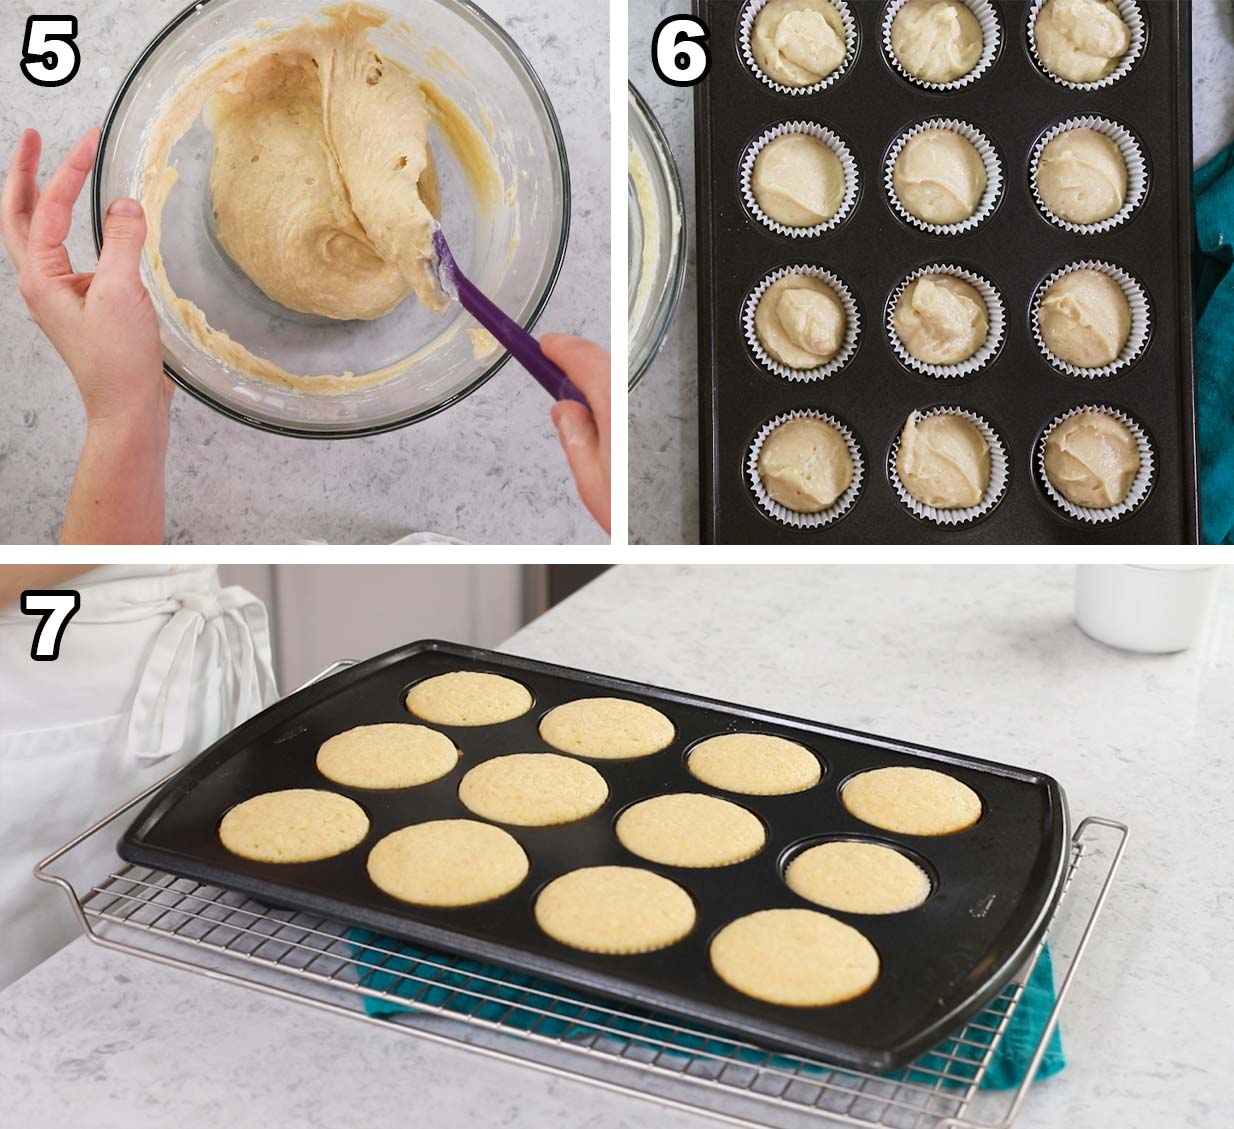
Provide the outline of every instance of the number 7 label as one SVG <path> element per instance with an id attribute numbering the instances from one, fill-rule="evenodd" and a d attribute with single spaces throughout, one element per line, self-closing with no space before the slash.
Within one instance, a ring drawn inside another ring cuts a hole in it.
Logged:
<path id="1" fill-rule="evenodd" d="M 79 592 L 72 590 L 29 590 L 22 593 L 20 606 L 23 613 L 29 615 L 40 615 L 44 617 L 36 629 L 31 648 L 31 658 L 36 661 L 55 661 L 59 656 L 61 640 L 68 623 L 80 608 L 81 600 Z"/>

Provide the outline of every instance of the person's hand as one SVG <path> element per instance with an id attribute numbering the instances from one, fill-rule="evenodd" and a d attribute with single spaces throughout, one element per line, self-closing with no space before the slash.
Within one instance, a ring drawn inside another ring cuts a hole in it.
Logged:
<path id="1" fill-rule="evenodd" d="M 593 516 L 606 532 L 610 532 L 610 374 L 611 364 L 609 354 L 599 346 L 581 338 L 556 334 L 547 334 L 539 340 L 544 354 L 561 368 L 586 398 L 591 410 L 574 401 L 560 401 L 554 405 L 551 414 L 582 500 Z"/>
<path id="2" fill-rule="evenodd" d="M 172 385 L 164 376 L 157 316 L 139 273 L 147 227 L 140 203 L 122 198 L 111 204 L 104 223 L 104 244 L 95 273 L 75 272 L 64 245 L 71 229 L 73 208 L 93 164 L 100 135 L 94 128 L 77 143 L 40 193 L 37 178 L 42 139 L 35 130 L 24 131 L 12 160 L 0 202 L 0 232 L 18 272 L 19 289 L 33 317 L 68 366 L 78 386 L 87 419 L 87 432 L 60 538 L 66 543 L 161 543 L 163 530 L 165 461 Z"/>
<path id="3" fill-rule="evenodd" d="M 155 309 L 139 275 L 147 225 L 139 202 L 121 198 L 112 203 L 104 222 L 104 247 L 95 273 L 75 272 L 64 245 L 71 227 L 74 206 L 92 166 L 99 139 L 98 129 L 92 129 L 77 143 L 41 192 L 36 184 L 42 140 L 34 129 L 23 132 L 10 166 L 0 207 L 0 226 L 8 252 L 18 270 L 19 288 L 32 316 L 65 361 L 77 383 L 90 427 L 116 431 L 136 427 L 166 427 L 172 385 L 163 375 L 161 346 Z"/>

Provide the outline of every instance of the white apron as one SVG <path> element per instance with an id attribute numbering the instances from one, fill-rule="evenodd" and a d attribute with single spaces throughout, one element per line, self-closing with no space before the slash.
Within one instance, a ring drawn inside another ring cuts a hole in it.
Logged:
<path id="1" fill-rule="evenodd" d="M 17 604 L 0 607 L 0 917 L 5 938 L 0 950 L 0 989 L 72 939 L 78 930 L 63 892 L 34 879 L 31 868 L 41 859 L 276 699 L 266 612 L 261 602 L 241 587 L 221 588 L 215 566 L 102 566 L 62 586 L 81 592 L 81 608 L 65 629 L 57 661 L 32 662 L 29 648 L 40 618 L 23 614 Z M 114 863 L 114 836 L 104 844 L 90 881 L 98 881 Z"/>

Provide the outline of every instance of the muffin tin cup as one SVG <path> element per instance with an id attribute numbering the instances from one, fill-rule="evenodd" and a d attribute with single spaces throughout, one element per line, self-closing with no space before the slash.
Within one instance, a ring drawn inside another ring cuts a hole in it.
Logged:
<path id="1" fill-rule="evenodd" d="M 882 46 L 887 61 L 901 76 L 914 85 L 926 90 L 940 92 L 959 90 L 973 83 L 986 73 L 996 58 L 1000 47 L 1002 34 L 999 20 L 990 0 L 958 0 L 973 13 L 981 29 L 983 40 L 983 51 L 973 69 L 956 79 L 943 83 L 930 82 L 914 76 L 901 64 L 892 47 L 892 30 L 895 18 L 909 0 L 892 0 L 884 14 L 882 28 Z"/>
<path id="2" fill-rule="evenodd" d="M 1128 220 L 1142 204 L 1148 189 L 1149 177 L 1147 166 L 1140 143 L 1127 128 L 1108 118 L 1093 116 L 1080 116 L 1071 118 L 1052 127 L 1037 143 L 1030 158 L 1030 181 L 1033 197 L 1042 214 L 1052 223 L 1071 233 L 1081 235 L 1097 235 L 1112 230 Z M 1087 224 L 1077 224 L 1059 217 L 1045 203 L 1038 186 L 1038 173 L 1041 156 L 1048 144 L 1061 135 L 1074 129 L 1091 129 L 1109 138 L 1118 148 L 1127 171 L 1127 191 L 1122 207 L 1112 216 L 1105 220 Z"/>
<path id="3" fill-rule="evenodd" d="M 1070 376 L 1093 380 L 1109 377 L 1136 363 L 1146 347 L 1151 333 L 1151 310 L 1147 293 L 1139 281 L 1117 265 L 1099 260 L 1083 260 L 1068 265 L 1054 272 L 1039 286 L 1032 299 L 1031 316 L 1032 335 L 1043 357 L 1057 370 Z M 1040 324 L 1040 306 L 1050 287 L 1061 278 L 1075 271 L 1087 269 L 1096 270 L 1114 279 L 1120 287 L 1127 301 L 1131 317 L 1131 323 L 1128 338 L 1118 357 L 1107 365 L 1089 368 L 1078 366 L 1065 361 L 1052 352 L 1045 343 Z"/>
<path id="4" fill-rule="evenodd" d="M 964 234 L 979 226 L 993 211 L 1001 198 L 1003 187 L 1002 165 L 997 152 L 985 134 L 969 123 L 955 118 L 933 118 L 913 126 L 899 135 L 889 151 L 884 167 L 884 187 L 892 208 L 903 221 L 917 229 L 937 235 L 951 236 Z M 944 129 L 957 133 L 973 144 L 985 167 L 987 181 L 985 190 L 973 215 L 954 224 L 936 224 L 921 219 L 912 214 L 900 200 L 894 186 L 894 172 L 897 159 L 907 143 L 915 136 L 929 129 Z"/>
<path id="5" fill-rule="evenodd" d="M 1076 520 L 1090 524 L 1109 524 L 1127 517 L 1139 508 L 1152 489 L 1155 470 L 1155 463 L 1152 444 L 1142 426 L 1134 419 L 1118 409 L 1102 404 L 1087 404 L 1072 409 L 1058 416 L 1046 427 L 1038 441 L 1034 459 L 1038 478 L 1050 501 L 1064 513 Z M 1063 422 L 1085 412 L 1100 412 L 1114 417 L 1128 427 L 1135 439 L 1140 458 L 1140 468 L 1132 482 L 1126 498 L 1119 505 L 1103 509 L 1079 506 L 1066 498 L 1051 483 L 1045 468 L 1045 443 L 1052 431 Z"/>
<path id="6" fill-rule="evenodd" d="M 904 278 L 893 291 L 887 305 L 886 328 L 889 342 L 900 361 L 909 368 L 930 377 L 942 379 L 960 378 L 973 375 L 988 365 L 1001 347 L 1006 327 L 1005 307 L 1000 294 L 990 282 L 982 276 L 950 263 L 928 265 L 917 269 Z M 913 282 L 926 275 L 948 275 L 961 279 L 974 287 L 983 299 L 987 312 L 988 328 L 986 340 L 974 354 L 965 361 L 950 365 L 929 364 L 912 356 L 902 341 L 895 326 L 896 307 L 902 295 Z"/>
<path id="7" fill-rule="evenodd" d="M 888 472 L 891 483 L 902 504 L 916 516 L 944 527 L 954 527 L 971 523 L 990 513 L 1004 497 L 1010 477 L 1009 461 L 1005 444 L 989 423 L 980 415 L 955 406 L 939 406 L 914 413 L 922 419 L 938 415 L 955 415 L 967 419 L 978 428 L 990 448 L 990 477 L 982 501 L 976 506 L 957 509 L 947 509 L 931 506 L 916 500 L 899 477 L 897 464 L 900 442 L 899 434 L 893 439 L 888 458 Z"/>
<path id="8" fill-rule="evenodd" d="M 860 186 L 857 162 L 847 144 L 829 129 L 816 123 L 798 120 L 782 123 L 763 133 L 746 151 L 740 167 L 741 192 L 749 212 L 771 231 L 796 239 L 819 236 L 839 226 L 851 212 L 856 203 Z M 779 223 L 766 214 L 756 200 L 752 185 L 754 163 L 762 149 L 773 140 L 793 133 L 804 133 L 819 140 L 833 151 L 839 160 L 845 180 L 844 194 L 835 214 L 822 223 L 806 227 L 793 227 Z"/>
<path id="9" fill-rule="evenodd" d="M 819 93 L 843 77 L 855 60 L 858 48 L 857 25 L 847 0 L 830 0 L 843 22 L 845 36 L 845 58 L 834 72 L 815 83 L 805 86 L 794 86 L 778 82 L 763 72 L 754 57 L 752 47 L 752 35 L 754 22 L 760 12 L 770 0 L 750 0 L 741 14 L 738 30 L 738 43 L 741 56 L 749 70 L 764 84 L 778 93 L 797 96 Z"/>
<path id="10" fill-rule="evenodd" d="M 1111 74 L 1093 82 L 1076 82 L 1065 79 L 1051 72 L 1042 60 L 1038 52 L 1035 32 L 1038 15 L 1048 0 L 1032 0 L 1027 17 L 1027 34 L 1031 56 L 1042 73 L 1054 82 L 1069 89 L 1079 91 L 1096 91 L 1110 86 L 1124 78 L 1133 68 L 1143 52 L 1147 34 L 1143 13 L 1137 0 L 1116 0 L 1116 6 L 1130 33 L 1129 48 Z"/>
<path id="11" fill-rule="evenodd" d="M 840 518 L 852 508 L 861 491 L 864 475 L 864 461 L 855 438 L 846 426 L 830 415 L 813 410 L 794 410 L 775 417 L 764 424 L 751 445 L 747 456 L 746 467 L 751 489 L 761 511 L 776 521 L 798 530 L 810 530 L 820 528 Z M 853 468 L 852 482 L 831 507 L 817 513 L 803 513 L 792 510 L 773 500 L 767 493 L 758 471 L 758 461 L 761 450 L 768 436 L 780 425 L 799 418 L 812 418 L 821 420 L 833 426 L 845 440 Z"/>
<path id="12" fill-rule="evenodd" d="M 820 381 L 844 368 L 857 348 L 861 330 L 859 310 L 851 291 L 845 283 L 833 274 L 818 267 L 806 265 L 797 265 L 782 268 L 766 276 L 748 298 L 743 311 L 743 326 L 747 342 L 759 363 L 770 372 L 783 379 L 800 383 Z M 795 369 L 775 360 L 766 350 L 756 332 L 755 317 L 759 301 L 769 288 L 782 278 L 795 274 L 806 275 L 818 279 L 831 288 L 839 300 L 845 316 L 845 333 L 840 348 L 832 359 L 824 364 L 808 370 Z"/>

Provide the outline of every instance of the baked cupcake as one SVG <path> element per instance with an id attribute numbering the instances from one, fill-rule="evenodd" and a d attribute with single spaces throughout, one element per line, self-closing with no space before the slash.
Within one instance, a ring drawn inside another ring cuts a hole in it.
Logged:
<path id="1" fill-rule="evenodd" d="M 807 416 L 786 421 L 775 428 L 766 438 L 758 455 L 757 471 L 763 487 L 770 499 L 793 512 L 809 514 L 820 513 L 835 505 L 852 484 L 854 473 L 852 457 L 844 436 L 831 424 L 824 420 Z"/>
<path id="2" fill-rule="evenodd" d="M 789 274 L 777 280 L 762 294 L 755 309 L 754 326 L 759 343 L 772 359 L 792 369 L 809 370 L 827 364 L 837 356 L 844 342 L 847 328 L 844 308 L 834 290 L 820 279 L 804 274 Z"/>
<path id="3" fill-rule="evenodd" d="M 821 912 L 800 908 L 777 908 L 757 911 L 728 923 L 715 934 L 708 949 L 713 970 L 728 986 L 747 996 L 786 1007 L 815 1008 L 835 1005 L 860 996 L 872 988 L 880 973 L 880 956 L 870 941 L 857 929 Z"/>
<path id="4" fill-rule="evenodd" d="M 476 820 L 449 818 L 412 824 L 388 834 L 376 843 L 367 858 L 367 872 L 372 883 L 385 894 L 400 901 L 420 906 L 457 907 L 491 901 L 519 887 L 528 875 L 530 863 L 520 844 L 508 832 Z"/>
<path id="5" fill-rule="evenodd" d="M 910 835 L 937 836 L 954 834 L 973 826 L 982 816 L 983 804 L 977 793 L 953 776 L 931 769 L 903 766 L 894 766 L 866 771 L 850 779 L 842 788 L 840 798 L 847 811 L 857 819 L 886 831 Z"/>
<path id="6" fill-rule="evenodd" d="M 989 444 L 979 428 L 969 419 L 957 413 L 941 412 L 926 417 L 914 411 L 909 417 L 901 433 L 896 460 L 896 472 L 905 490 L 919 503 L 942 510 L 965 509 L 979 505 L 985 497 L 991 478 L 991 453 Z"/>
<path id="7" fill-rule="evenodd" d="M 750 49 L 756 65 L 772 81 L 791 87 L 806 87 L 820 82 L 835 72 L 844 61 L 847 49 L 844 23 L 835 5 L 828 0 L 770 0 L 757 13 L 750 34 Z"/>
<path id="8" fill-rule="evenodd" d="M 436 730 L 408 723 L 362 725 L 333 736 L 320 746 L 315 762 L 317 770 L 329 780 L 345 786 L 369 789 L 399 789 L 417 786 L 436 780 L 453 770 L 459 759 L 459 751 L 451 740 Z"/>
<path id="9" fill-rule="evenodd" d="M 896 158 L 892 180 L 894 192 L 906 212 L 922 222 L 947 226 L 960 223 L 975 216 L 987 186 L 987 172 L 980 153 L 971 141 L 953 129 L 929 128 L 916 133 L 908 139 Z"/>
<path id="10" fill-rule="evenodd" d="M 811 227 L 828 222 L 836 215 L 844 199 L 846 184 L 845 173 L 838 156 L 824 141 L 807 133 L 793 132 L 776 137 L 763 146 L 754 161 L 750 184 L 751 191 L 758 206 L 770 219 L 787 227 Z"/>
<path id="11" fill-rule="evenodd" d="M 816 785 L 822 777 L 822 768 L 816 756 L 804 746 L 788 739 L 767 734 L 738 732 L 718 735 L 702 741 L 691 750 L 687 760 L 687 769 L 691 775 L 714 788 L 750 795 L 782 795 L 803 791 Z"/>
<path id="12" fill-rule="evenodd" d="M 337 856 L 357 846 L 368 834 L 371 821 L 356 801 L 333 792 L 318 789 L 294 788 L 259 794 L 232 807 L 222 817 L 218 830 L 219 841 L 228 851 L 243 858 L 266 863 L 289 864 L 318 861 Z"/>
<path id="13" fill-rule="evenodd" d="M 676 729 L 670 718 L 651 706 L 628 699 L 612 697 L 592 697 L 573 700 L 553 708 L 540 721 L 539 732 L 544 741 L 554 748 L 568 754 L 602 760 L 638 758 L 654 754 L 668 747 L 675 739 Z"/>
<path id="14" fill-rule="evenodd" d="M 894 17 L 891 28 L 891 49 L 898 63 L 908 74 L 926 83 L 943 84 L 955 81 L 972 71 L 981 58 L 984 44 L 982 31 L 974 12 L 961 0 L 907 0 Z"/>
<path id="15" fill-rule="evenodd" d="M 425 679 L 411 687 L 405 698 L 405 706 L 410 713 L 424 721 L 438 725 L 471 727 L 497 724 L 518 718 L 530 710 L 533 703 L 532 694 L 520 683 L 504 676 L 478 671 L 453 671 Z"/>
<path id="16" fill-rule="evenodd" d="M 614 831 L 622 846 L 641 858 L 667 866 L 701 868 L 729 866 L 752 857 L 762 850 L 766 842 L 766 831 L 760 820 L 746 809 L 727 800 L 700 793 L 674 793 L 651 797 L 627 808 L 615 822 Z"/>
<path id="17" fill-rule="evenodd" d="M 676 882 L 639 867 L 609 865 L 586 867 L 565 873 L 547 884 L 536 899 L 534 911 L 537 924 L 553 940 L 578 950 L 609 954 L 631 954 L 655 951 L 677 943 L 693 929 L 697 916 L 692 897 Z"/>
<path id="18" fill-rule="evenodd" d="M 1065 81 L 1076 83 L 1094 83 L 1112 74 L 1131 46 L 1131 31 L 1113 0 L 1046 0 L 1037 15 L 1034 26 L 1035 48 L 1038 59 L 1048 72 Z"/>
<path id="19" fill-rule="evenodd" d="M 852 913 L 885 914 L 905 912 L 922 904 L 931 893 L 931 882 L 926 872 L 900 851 L 877 843 L 846 840 L 833 840 L 810 847 L 794 856 L 784 872 L 785 883 L 794 893 L 824 908 Z"/>
<path id="20" fill-rule="evenodd" d="M 1035 173 L 1036 188 L 1041 201 L 1052 214 L 1062 220 L 1079 225 L 1098 223 L 1116 215 L 1123 207 L 1128 192 L 1128 172 L 1119 146 L 1108 136 L 1092 128 L 1076 128 L 1062 133 L 1047 143 L 1040 155 Z"/>
<path id="21" fill-rule="evenodd" d="M 1125 423 L 1112 414 L 1097 410 L 1088 410 L 1067 417 L 1054 426 L 1046 437 L 1044 448 L 1044 468 L 1049 482 L 1060 495 L 1075 505 L 1090 509 L 1111 509 L 1125 501 L 1142 466 L 1136 437 Z"/>
<path id="22" fill-rule="evenodd" d="M 910 282 L 896 302 L 893 318 L 895 332 L 907 353 L 916 360 L 928 365 L 957 365 L 969 360 L 986 342 L 989 332 L 989 316 L 983 296 L 967 281 L 948 274 L 925 274 Z"/>
<path id="23" fill-rule="evenodd" d="M 1127 298 L 1118 282 L 1108 274 L 1092 268 L 1082 268 L 1066 273 L 1051 284 L 1040 301 L 1037 317 L 1041 337 L 1048 350 L 1062 362 L 1084 369 L 1100 368 L 1116 361 L 1129 341 L 1131 330 L 1131 312 Z"/>
<path id="24" fill-rule="evenodd" d="M 469 811 L 485 820 L 517 826 L 546 827 L 562 825 L 585 818 L 599 809 L 607 799 L 609 792 L 605 779 L 595 768 L 575 759 L 553 753 L 517 753 L 494 757 L 469 770 L 462 779 L 458 789 L 459 800 Z"/>

